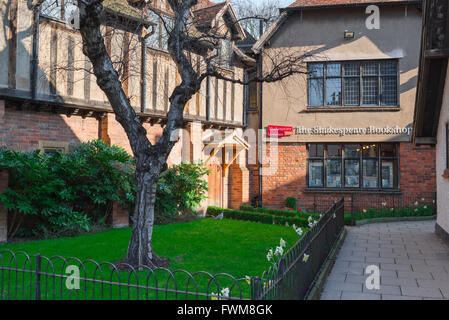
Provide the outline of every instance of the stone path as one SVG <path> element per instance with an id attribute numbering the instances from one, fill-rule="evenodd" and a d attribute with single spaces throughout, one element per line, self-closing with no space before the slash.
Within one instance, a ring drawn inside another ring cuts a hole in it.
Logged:
<path id="1" fill-rule="evenodd" d="M 420 222 L 402 222 L 371 224 L 358 227 L 349 227 L 347 235 L 331 272 L 325 283 L 321 296 L 321 300 L 368 300 L 449 299 L 449 248 L 441 242 L 434 233 L 435 221 L 424 221 Z M 380 289 L 367 289 L 365 282 L 369 275 L 365 275 L 365 268 L 370 265 L 377 265 L 380 270 Z"/>

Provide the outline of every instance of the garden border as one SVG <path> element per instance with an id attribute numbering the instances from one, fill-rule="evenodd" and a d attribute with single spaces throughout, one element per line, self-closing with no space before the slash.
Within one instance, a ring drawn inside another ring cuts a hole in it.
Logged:
<path id="1" fill-rule="evenodd" d="M 431 216 L 415 216 L 393 217 L 384 217 L 367 219 L 359 220 L 354 220 L 354 226 L 360 226 L 368 224 L 381 223 L 393 222 L 410 221 L 425 221 L 432 220 L 436 219 L 437 215 L 433 215 Z"/>

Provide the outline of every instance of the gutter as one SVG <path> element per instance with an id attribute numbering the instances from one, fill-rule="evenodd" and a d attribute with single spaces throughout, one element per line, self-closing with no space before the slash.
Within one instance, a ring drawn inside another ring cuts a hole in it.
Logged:
<path id="1" fill-rule="evenodd" d="M 40 14 L 40 6 L 39 5 L 28 8 L 33 10 L 32 34 L 32 53 L 31 64 L 30 77 L 31 99 L 36 101 L 37 93 L 37 88 L 38 64 L 39 60 L 38 56 L 39 48 L 39 36 Z"/>

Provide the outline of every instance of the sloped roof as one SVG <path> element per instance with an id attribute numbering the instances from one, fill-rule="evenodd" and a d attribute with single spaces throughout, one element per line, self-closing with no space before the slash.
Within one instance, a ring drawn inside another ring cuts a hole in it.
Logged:
<path id="1" fill-rule="evenodd" d="M 108 10 L 116 13 L 127 18 L 135 19 L 144 21 L 148 23 L 148 15 L 147 10 L 142 10 L 137 8 L 130 5 L 127 0 L 104 0 L 102 4 L 104 8 Z"/>
<path id="2" fill-rule="evenodd" d="M 362 5 L 373 4 L 394 4 L 415 3 L 419 3 L 423 0 L 296 0 L 295 2 L 288 6 L 288 8 L 295 8 L 299 7 L 303 8 L 314 7 L 321 7 L 342 6 Z"/>

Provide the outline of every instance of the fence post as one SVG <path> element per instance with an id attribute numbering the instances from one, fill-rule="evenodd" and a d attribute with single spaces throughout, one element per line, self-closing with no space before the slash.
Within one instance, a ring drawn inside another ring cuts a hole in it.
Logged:
<path id="1" fill-rule="evenodd" d="M 41 282 L 40 284 L 41 276 L 41 256 L 42 255 L 38 254 L 36 256 L 36 279 L 35 296 L 35 300 L 41 300 L 41 293 L 40 288 Z"/>
<path id="2" fill-rule="evenodd" d="M 257 277 L 252 277 L 251 280 L 251 300 L 259 300 L 259 278 Z"/>

